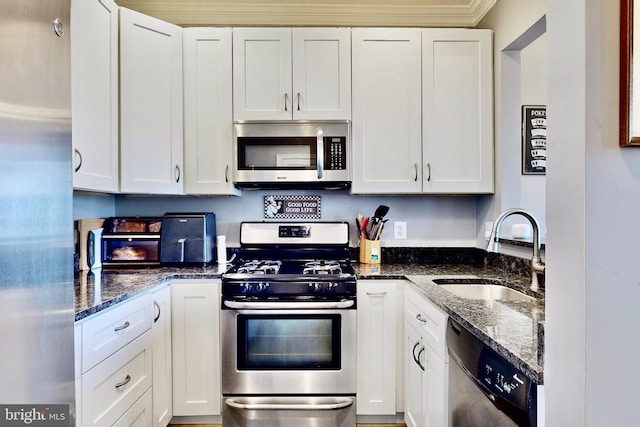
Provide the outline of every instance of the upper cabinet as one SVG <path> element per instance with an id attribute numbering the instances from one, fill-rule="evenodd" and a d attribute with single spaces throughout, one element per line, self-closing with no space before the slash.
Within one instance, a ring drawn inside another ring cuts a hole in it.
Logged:
<path id="1" fill-rule="evenodd" d="M 230 28 L 185 28 L 184 33 L 184 162 L 185 170 L 184 190 L 186 194 L 239 195 L 239 190 L 234 187 L 232 179 L 233 144 L 232 107 L 232 33 Z"/>
<path id="2" fill-rule="evenodd" d="M 72 0 L 71 5 L 71 44 L 72 134 L 74 171 L 73 176 L 73 186 L 77 189 L 105 192 L 117 192 L 119 183 L 118 86 L 118 7 L 113 0 Z"/>
<path id="3" fill-rule="evenodd" d="M 182 28 L 146 15 L 121 7 L 120 12 L 120 94 L 121 160 L 121 192 L 130 193 L 183 194 L 183 116 Z"/>
<path id="4" fill-rule="evenodd" d="M 421 34 L 420 29 L 368 29 L 360 28 L 352 31 L 353 49 L 352 61 L 353 77 L 353 116 L 352 131 L 353 159 L 352 170 L 353 176 L 352 193 L 419 193 L 422 189 L 421 176 Z"/>
<path id="5" fill-rule="evenodd" d="M 493 133 L 493 101 L 492 32 L 488 30 L 446 29 L 425 29 L 422 33 L 422 72 L 423 162 L 423 191 L 427 193 L 490 193 L 494 192 Z"/>
<path id="6" fill-rule="evenodd" d="M 448 29 L 353 29 L 353 146 L 354 154 L 352 192 L 356 194 L 473 194 L 493 192 L 493 145 L 492 36 L 490 30 Z"/>
<path id="7" fill-rule="evenodd" d="M 351 71 L 350 28 L 238 28 L 233 30 L 233 78 L 234 120 L 348 120 L 351 116 Z"/>

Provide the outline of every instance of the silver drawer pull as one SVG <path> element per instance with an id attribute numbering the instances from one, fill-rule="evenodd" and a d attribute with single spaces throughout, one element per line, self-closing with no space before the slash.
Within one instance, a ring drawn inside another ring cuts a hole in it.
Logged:
<path id="1" fill-rule="evenodd" d="M 114 328 L 114 332 L 118 332 L 127 328 L 130 326 L 130 322 L 128 321 L 127 321 L 122 325 Z"/>
<path id="2" fill-rule="evenodd" d="M 384 292 L 366 292 L 367 295 L 370 296 L 374 297 L 379 296 L 384 296 L 388 293 L 386 291 Z"/>
<path id="3" fill-rule="evenodd" d="M 117 389 L 118 389 L 128 384 L 131 380 L 131 376 L 129 375 L 127 375 L 124 380 L 124 381 L 121 382 L 116 384 L 115 387 Z"/>
<path id="4" fill-rule="evenodd" d="M 427 321 L 427 319 L 423 317 L 419 312 L 416 316 L 416 319 L 421 322 L 424 323 L 428 322 Z"/>

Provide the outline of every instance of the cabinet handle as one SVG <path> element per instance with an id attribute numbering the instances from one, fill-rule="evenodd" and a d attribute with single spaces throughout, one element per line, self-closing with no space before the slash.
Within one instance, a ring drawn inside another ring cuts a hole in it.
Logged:
<path id="1" fill-rule="evenodd" d="M 423 317 L 419 312 L 416 316 L 416 319 L 422 323 L 427 323 L 427 319 Z"/>
<path id="2" fill-rule="evenodd" d="M 421 369 L 421 370 L 425 371 L 425 367 L 420 362 L 420 358 L 422 354 L 423 354 L 425 350 L 425 346 L 422 346 L 422 347 L 418 353 L 417 359 L 416 361 L 418 365 Z"/>
<path id="3" fill-rule="evenodd" d="M 176 182 L 177 184 L 180 180 L 181 176 L 181 171 L 179 165 L 176 165 L 175 167 L 175 171 L 174 176 L 176 176 Z"/>
<path id="4" fill-rule="evenodd" d="M 416 357 L 415 351 L 419 344 L 420 344 L 419 340 L 418 343 L 417 341 L 413 347 L 412 351 L 412 355 L 415 363 L 419 365 L 420 367 L 420 364 L 417 358 Z"/>
<path id="5" fill-rule="evenodd" d="M 76 167 L 74 171 L 77 172 L 79 171 L 82 165 L 83 161 L 83 159 L 81 153 L 78 149 L 74 149 L 75 153 L 77 156 L 79 160 L 78 166 Z"/>
<path id="6" fill-rule="evenodd" d="M 284 110 L 287 111 L 288 111 L 288 93 L 285 93 L 284 100 Z"/>
<path id="7" fill-rule="evenodd" d="M 300 105 L 301 95 L 298 91 L 297 96 L 297 110 L 300 111 Z"/>
<path id="8" fill-rule="evenodd" d="M 128 384 L 131 380 L 131 376 L 129 375 L 127 375 L 123 381 L 116 384 L 115 383 L 115 388 L 118 389 Z"/>
<path id="9" fill-rule="evenodd" d="M 384 296 L 388 293 L 385 291 L 383 292 L 367 292 L 365 293 L 369 296 L 375 296 L 373 297 L 380 296 Z"/>
<path id="10" fill-rule="evenodd" d="M 157 322 L 161 315 L 161 310 L 160 305 L 156 302 L 158 301 L 154 301 L 154 305 L 157 309 L 157 317 L 156 315 L 153 322 L 155 323 Z"/>
<path id="11" fill-rule="evenodd" d="M 414 163 L 414 168 L 415 174 L 414 181 L 417 182 L 418 178 L 418 164 L 416 163 Z"/>
<path id="12" fill-rule="evenodd" d="M 430 181 L 431 177 L 431 167 L 430 163 L 427 163 L 427 170 L 428 172 L 427 181 Z"/>
<path id="13" fill-rule="evenodd" d="M 127 321 L 122 325 L 114 328 L 114 332 L 118 332 L 123 330 L 129 327 L 131 322 Z"/>
<path id="14" fill-rule="evenodd" d="M 229 165 L 226 165 L 225 172 L 225 182 L 228 183 L 229 181 L 228 173 L 229 171 Z"/>

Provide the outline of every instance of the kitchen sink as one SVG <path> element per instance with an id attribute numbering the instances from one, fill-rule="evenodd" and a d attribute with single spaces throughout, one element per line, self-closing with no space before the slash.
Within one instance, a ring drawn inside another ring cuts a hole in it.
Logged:
<path id="1" fill-rule="evenodd" d="M 467 299 L 488 300 L 515 301 L 535 301 L 535 298 L 500 284 L 499 281 L 490 279 L 436 279 L 432 281 L 437 284 L 443 289 L 461 298 Z"/>

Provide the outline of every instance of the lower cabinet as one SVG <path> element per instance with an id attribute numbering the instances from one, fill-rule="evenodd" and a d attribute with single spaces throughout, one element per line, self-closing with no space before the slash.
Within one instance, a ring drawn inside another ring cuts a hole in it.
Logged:
<path id="1" fill-rule="evenodd" d="M 171 282 L 172 316 L 173 415 L 182 416 L 220 415 L 221 411 L 221 390 L 219 336 L 220 280 L 176 280 Z"/>
<path id="2" fill-rule="evenodd" d="M 152 291 L 153 311 L 153 322 L 151 327 L 153 351 L 152 378 L 153 382 L 152 407 L 153 427 L 164 427 L 168 425 L 172 417 L 172 353 L 171 326 L 172 322 L 171 309 L 171 288 L 167 284 Z"/>
<path id="3" fill-rule="evenodd" d="M 147 331 L 115 353 L 82 375 L 82 414 L 84 427 L 103 427 L 111 426 L 119 420 L 140 397 L 151 390 L 152 374 L 151 333 Z"/>
<path id="4" fill-rule="evenodd" d="M 404 415 L 407 427 L 448 427 L 448 357 L 445 341 L 447 315 L 435 305 L 409 287 L 405 291 L 404 352 L 404 382 L 405 405 Z"/>
<path id="5" fill-rule="evenodd" d="M 357 285 L 357 302 L 358 306 L 357 323 L 357 415 L 394 415 L 402 410 L 397 398 L 397 368 L 401 360 L 400 356 L 402 352 L 398 344 L 398 329 L 401 324 L 401 312 L 397 306 L 403 302 L 398 296 L 405 281 L 383 280 L 358 280 Z"/>
<path id="6" fill-rule="evenodd" d="M 149 389 L 144 395 L 135 402 L 113 426 L 114 427 L 151 427 L 153 423 L 152 408 L 152 389 Z"/>

